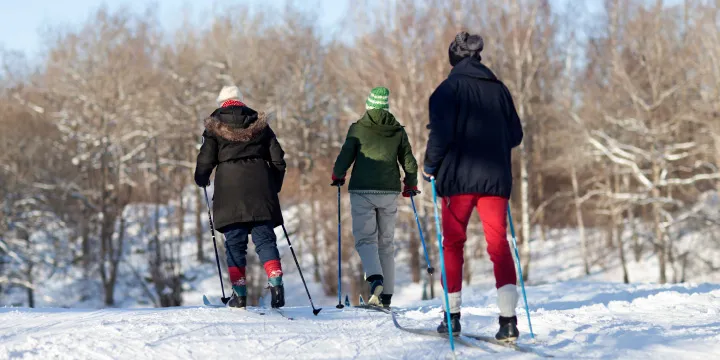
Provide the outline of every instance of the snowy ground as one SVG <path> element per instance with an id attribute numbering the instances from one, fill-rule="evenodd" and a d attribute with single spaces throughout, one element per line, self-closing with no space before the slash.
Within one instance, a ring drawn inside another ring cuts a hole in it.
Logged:
<path id="1" fill-rule="evenodd" d="M 443 359 L 449 356 L 447 341 L 402 332 L 394 328 L 389 315 L 354 309 L 336 310 L 331 303 L 324 302 L 321 314 L 315 318 L 308 307 L 289 307 L 286 312 L 297 319 L 290 321 L 272 312 L 262 315 L 240 310 L 197 307 L 157 309 L 62 310 L 58 309 L 0 309 L 0 358 L 35 359 L 89 358 L 94 359 L 199 359 L 235 357 L 245 359 Z M 720 353 L 720 285 L 628 285 L 605 283 L 568 282 L 529 288 L 531 312 L 539 349 L 560 358 L 615 359 L 710 359 Z M 464 295 L 465 307 L 462 321 L 465 333 L 492 334 L 496 328 L 495 291 L 474 287 Z M 438 300 L 412 304 L 400 321 L 410 327 L 434 328 L 440 317 Z M 528 359 L 537 357 L 483 344 L 487 350 L 458 346 L 457 354 L 460 359 Z M 530 343 L 524 314 L 520 319 L 521 343 Z"/>
<path id="2" fill-rule="evenodd" d="M 65 276 L 56 276 L 38 288 L 36 294 L 39 309 L 1 306 L 24 306 L 24 293 L 19 290 L 0 300 L 0 359 L 203 359 L 233 356 L 244 359 L 443 359 L 449 356 L 448 341 L 401 332 L 394 327 L 389 315 L 354 309 L 337 310 L 335 296 L 325 296 L 319 283 L 308 284 L 315 303 L 324 308 L 318 317 L 312 316 L 305 293 L 283 237 L 278 239 L 286 276 L 287 312 L 297 320 L 290 321 L 272 312 L 262 315 L 230 309 L 202 308 L 202 295 L 206 294 L 218 302 L 219 286 L 214 262 L 199 264 L 195 261 L 194 220 L 191 210 L 186 217 L 186 239 L 181 247 L 183 271 L 186 276 L 183 295 L 185 308 L 154 309 L 143 293 L 137 274 L 146 273 L 147 259 L 140 251 L 146 244 L 138 224 L 150 221 L 144 217 L 141 205 L 128 210 L 130 221 L 128 257 L 122 264 L 116 292 L 116 309 L 101 309 L 103 300 L 96 295 L 83 300 L 83 292 L 99 293 L 99 284 L 83 282 L 79 269 L 71 268 Z M 638 261 L 631 257 L 628 263 L 631 285 L 620 284 L 622 276 L 616 251 L 605 248 L 601 235 L 590 230 L 590 251 L 594 255 L 590 276 L 584 274 L 576 230 L 552 230 L 546 242 L 532 241 L 532 268 L 528 296 L 538 349 L 559 358 L 586 359 L 715 359 L 720 353 L 720 284 L 704 283 L 720 281 L 720 272 L 691 273 L 686 284 L 657 286 L 657 263 L 648 251 Z M 472 280 L 464 289 L 463 329 L 466 333 L 493 335 L 497 328 L 497 311 L 491 264 L 485 255 L 472 260 Z M 407 327 L 435 329 L 441 317 L 440 300 L 420 301 L 424 285 L 411 282 L 406 259 L 408 251 L 399 245 L 397 256 L 398 272 L 396 293 L 392 301 L 403 313 L 401 321 Z M 458 346 L 457 354 L 460 359 L 504 358 L 528 359 L 537 357 L 483 344 L 485 350 Z M 524 309 L 518 308 L 522 343 L 531 344 Z M 704 246 L 693 235 L 682 240 L 689 246 Z M 302 262 L 309 280 L 310 255 L 306 252 Z M 708 247 L 707 256 L 720 257 L 720 252 Z M 292 239 L 296 249 L 303 246 L 302 239 Z M 206 251 L 212 257 L 212 244 L 208 240 Z M 172 236 L 168 227 L 161 236 Z M 398 238 L 408 235 L 399 229 Z M 292 220 L 294 208 L 286 216 Z M 172 207 L 164 210 L 171 215 Z"/>

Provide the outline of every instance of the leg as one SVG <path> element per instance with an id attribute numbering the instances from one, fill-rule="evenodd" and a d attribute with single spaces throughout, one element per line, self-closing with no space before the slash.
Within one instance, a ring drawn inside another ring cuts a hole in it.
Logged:
<path id="1" fill-rule="evenodd" d="M 276 242 L 277 238 L 274 231 L 274 224 L 271 220 L 267 222 L 254 223 L 252 230 L 252 237 L 258 256 L 264 267 L 268 277 L 270 285 L 271 299 L 271 308 L 279 308 L 285 305 L 284 288 L 282 278 L 282 268 Z"/>
<path id="2" fill-rule="evenodd" d="M 246 296 L 246 279 L 245 275 L 246 259 L 246 255 L 248 243 L 248 224 L 238 223 L 230 226 L 224 232 L 225 240 L 226 258 L 228 266 L 228 270 L 233 290 L 239 296 Z"/>
<path id="3" fill-rule="evenodd" d="M 442 199 L 443 206 L 442 213 L 443 246 L 445 267 L 448 285 L 448 292 L 450 303 L 450 313 L 459 313 L 461 304 L 462 274 L 464 262 L 464 246 L 467 238 L 466 231 L 477 197 L 476 195 L 457 195 L 451 197 Z"/>
<path id="4" fill-rule="evenodd" d="M 372 195 L 352 193 L 350 197 L 351 201 L 352 224 L 352 230 L 355 241 L 355 247 L 360 257 L 366 277 L 370 277 L 375 275 L 384 276 L 380 262 L 378 251 L 378 226 L 376 216 L 377 211 L 375 206 L 371 201 Z"/>
<path id="5" fill-rule="evenodd" d="M 255 249 L 261 262 L 263 265 L 272 285 L 278 285 L 282 284 L 282 268 L 279 253 L 277 246 L 277 238 L 274 231 L 272 222 L 263 222 L 261 223 L 254 223 L 252 229 L 252 239 L 255 245 Z M 278 284 L 273 284 L 274 280 Z"/>
<path id="6" fill-rule="evenodd" d="M 498 290 L 498 305 L 500 309 L 500 315 L 504 317 L 510 317 L 515 316 L 515 308 L 517 304 L 518 298 L 516 287 L 516 276 L 515 265 L 509 244 L 507 240 L 507 212 L 508 200 L 500 197 L 488 197 L 478 198 L 477 207 L 482 222 L 487 244 L 487 250 L 493 265 L 496 282 L 496 287 Z"/>
<path id="7" fill-rule="evenodd" d="M 392 295 L 394 291 L 395 271 L 395 263 L 394 256 L 395 252 L 394 243 L 394 237 L 397 214 L 397 201 L 398 195 L 384 195 L 378 196 L 377 209 L 378 238 L 379 242 L 378 247 L 379 258 L 384 278 L 383 287 L 383 295 Z M 389 297 L 386 297 L 389 302 Z"/>

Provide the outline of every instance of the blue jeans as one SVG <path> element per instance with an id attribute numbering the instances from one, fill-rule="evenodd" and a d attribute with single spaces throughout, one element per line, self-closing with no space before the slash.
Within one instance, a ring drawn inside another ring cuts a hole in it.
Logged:
<path id="1" fill-rule="evenodd" d="M 227 262 L 229 267 L 245 267 L 247 263 L 246 258 L 248 243 L 248 235 L 252 234 L 252 239 L 255 245 L 255 249 L 263 265 L 268 261 L 280 259 L 279 253 L 276 242 L 277 238 L 275 234 L 272 221 L 267 222 L 243 223 L 231 224 L 223 229 L 226 240 L 225 243 Z"/>

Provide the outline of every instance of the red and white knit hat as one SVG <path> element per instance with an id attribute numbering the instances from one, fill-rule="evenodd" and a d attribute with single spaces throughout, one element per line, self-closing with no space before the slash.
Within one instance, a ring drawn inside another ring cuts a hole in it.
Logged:
<path id="1" fill-rule="evenodd" d="M 236 100 L 243 103 L 243 97 L 238 87 L 233 85 L 234 86 L 224 86 L 221 90 L 216 100 L 217 104 L 221 105 L 229 100 Z"/>

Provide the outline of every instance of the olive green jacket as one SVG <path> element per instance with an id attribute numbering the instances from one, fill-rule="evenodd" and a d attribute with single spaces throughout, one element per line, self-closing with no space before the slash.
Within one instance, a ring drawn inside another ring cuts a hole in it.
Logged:
<path id="1" fill-rule="evenodd" d="M 399 165 L 403 168 L 405 175 L 404 184 L 408 186 L 417 186 L 418 165 L 412 151 L 408 136 L 404 129 L 391 113 L 385 110 L 371 109 L 358 121 L 351 125 L 344 144 L 334 166 L 333 175 L 338 178 L 344 178 L 350 166 L 353 166 L 348 191 L 355 192 L 382 193 L 401 193 L 401 187 Z"/>

